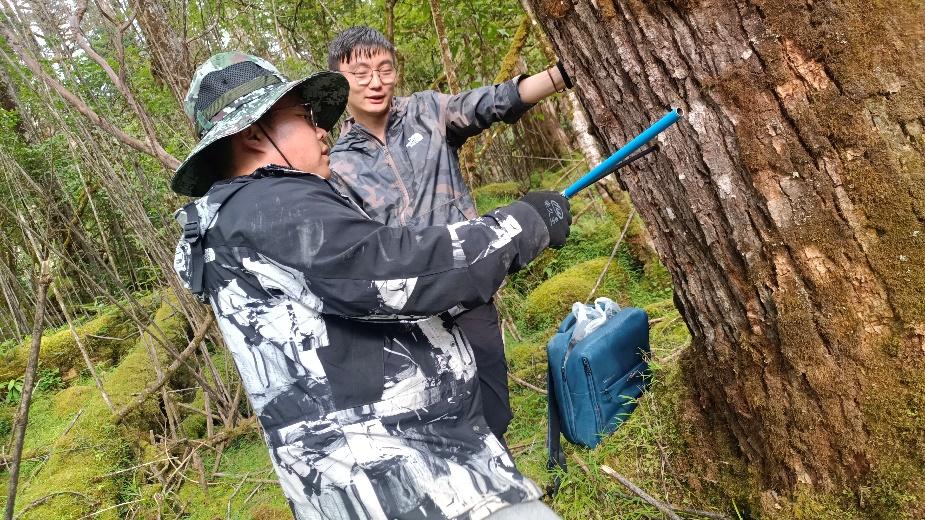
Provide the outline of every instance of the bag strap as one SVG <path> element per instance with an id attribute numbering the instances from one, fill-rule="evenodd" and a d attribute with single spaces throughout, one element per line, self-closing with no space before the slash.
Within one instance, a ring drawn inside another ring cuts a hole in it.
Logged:
<path id="1" fill-rule="evenodd" d="M 203 227 L 208 229 L 212 222 L 207 222 L 201 227 L 200 216 L 196 208 L 196 201 L 187 204 L 184 208 L 188 220 L 183 227 L 183 239 L 190 245 L 189 290 L 200 299 L 204 299 L 204 270 L 205 264 L 203 240 L 205 235 L 200 231 Z M 247 182 L 232 183 L 214 200 L 210 200 L 211 205 L 215 205 L 209 218 L 214 219 L 221 207 L 242 188 L 248 184 Z"/>
<path id="2" fill-rule="evenodd" d="M 200 225 L 198 215 L 196 219 L 187 221 L 183 228 L 183 239 L 189 244 L 190 248 L 189 289 L 195 295 L 201 297 L 203 290 L 203 277 L 205 260 L 204 259 L 203 237 L 200 231 Z"/>
<path id="3" fill-rule="evenodd" d="M 558 467 L 563 471 L 567 471 L 567 462 L 560 438 L 561 430 L 559 409 L 552 374 L 553 367 L 549 365 L 547 373 L 547 429 L 546 446 L 548 454 L 546 468 L 550 473 Z M 549 497 L 554 497 L 561 486 L 561 476 L 555 472 L 552 482 L 547 488 L 546 492 Z"/>

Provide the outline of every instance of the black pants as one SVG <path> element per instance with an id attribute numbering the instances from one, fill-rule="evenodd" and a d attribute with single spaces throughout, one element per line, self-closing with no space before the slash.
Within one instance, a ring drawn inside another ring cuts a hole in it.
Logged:
<path id="1" fill-rule="evenodd" d="M 456 323 L 466 336 L 472 346 L 482 396 L 483 412 L 488 426 L 505 447 L 504 435 L 512 418 L 508 387 L 507 365 L 504 352 L 502 333 L 496 307 L 492 302 L 456 316 Z"/>

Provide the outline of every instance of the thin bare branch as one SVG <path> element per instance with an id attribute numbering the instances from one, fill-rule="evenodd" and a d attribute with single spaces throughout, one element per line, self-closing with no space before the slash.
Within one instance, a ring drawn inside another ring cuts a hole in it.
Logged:
<path id="1" fill-rule="evenodd" d="M 13 452 L 8 487 L 7 499 L 4 516 L 5 520 L 12 520 L 14 509 L 19 476 L 21 458 L 25 437 L 30 405 L 34 386 L 44 323 L 45 309 L 47 298 L 47 289 L 52 281 L 50 261 L 46 258 L 42 260 L 39 274 L 37 303 L 33 325 L 31 346 L 24 376 L 20 403 L 14 427 Z"/>
<path id="2" fill-rule="evenodd" d="M 535 391 L 544 395 L 547 395 L 547 391 L 524 380 L 509 372 L 508 374 L 511 379 L 517 383 L 525 387 Z"/>
<path id="3" fill-rule="evenodd" d="M 175 159 L 166 152 L 157 138 L 153 122 L 147 112 L 136 99 L 124 73 L 124 65 L 118 74 L 101 55 L 89 44 L 82 31 L 80 23 L 86 11 L 86 0 L 78 0 L 74 12 L 69 21 L 75 41 L 86 54 L 103 69 L 109 79 L 122 95 L 126 102 L 135 114 L 142 127 L 147 138 L 150 149 L 154 152 L 154 156 L 167 166 L 166 158 Z M 115 44 L 121 55 L 121 39 Z"/>
<path id="4" fill-rule="evenodd" d="M 181 162 L 162 149 L 158 150 L 152 147 L 147 143 L 130 135 L 107 119 L 96 113 L 88 104 L 43 70 L 41 66 L 30 53 L 25 50 L 20 43 L 7 27 L 0 25 L 0 32 L 15 53 L 36 77 L 40 79 L 92 123 L 111 135 L 121 143 L 135 150 L 151 156 L 158 160 L 166 169 L 175 170 Z"/>
<path id="5" fill-rule="evenodd" d="M 205 320 L 198 328 L 193 339 L 185 349 L 176 356 L 171 364 L 158 378 L 155 382 L 144 389 L 135 399 L 120 410 L 114 415 L 113 420 L 117 424 L 123 421 L 128 414 L 142 404 L 150 395 L 159 390 L 196 350 L 203 339 L 208 328 L 214 319 L 213 314 L 208 314 Z"/>
<path id="6" fill-rule="evenodd" d="M 603 472 L 615 479 L 628 489 L 648 503 L 660 511 L 671 520 L 681 520 L 681 518 L 673 511 L 669 505 L 653 497 L 637 486 L 627 478 L 606 465 L 599 466 Z"/>

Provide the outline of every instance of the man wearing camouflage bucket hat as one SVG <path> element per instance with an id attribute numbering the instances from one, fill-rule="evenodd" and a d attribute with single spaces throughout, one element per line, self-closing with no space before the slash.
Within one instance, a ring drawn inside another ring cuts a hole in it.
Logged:
<path id="1" fill-rule="evenodd" d="M 226 52 L 214 56 L 196 70 L 189 92 L 184 102 L 184 109 L 194 126 L 200 141 L 176 172 L 170 187 L 177 193 L 192 196 L 202 196 L 214 182 L 221 179 L 208 161 L 203 161 L 209 154 L 199 154 L 211 145 L 248 127 L 262 116 L 287 93 L 295 90 L 312 109 L 317 125 L 329 132 L 343 111 L 346 101 L 342 75 L 322 72 L 299 81 L 288 81 L 270 62 L 239 52 Z"/>
<path id="2" fill-rule="evenodd" d="M 470 345 L 450 316 L 483 303 L 496 291 L 507 273 L 520 269 L 548 246 L 563 245 L 569 230 L 568 202 L 555 192 L 537 192 L 471 221 L 422 228 L 388 227 L 370 219 L 354 204 L 330 186 L 325 134 L 344 109 L 349 84 L 339 73 L 322 72 L 291 83 L 266 61 L 236 52 L 214 56 L 197 70 L 184 106 L 201 139 L 172 180 L 174 191 L 202 197 L 176 212 L 184 233 L 177 247 L 174 267 L 186 287 L 210 303 L 252 406 L 263 429 L 273 465 L 296 519 L 490 518 L 496 520 L 530 514 L 537 520 L 558 517 L 538 501 L 540 489 L 517 471 L 511 458 L 485 424 Z"/>

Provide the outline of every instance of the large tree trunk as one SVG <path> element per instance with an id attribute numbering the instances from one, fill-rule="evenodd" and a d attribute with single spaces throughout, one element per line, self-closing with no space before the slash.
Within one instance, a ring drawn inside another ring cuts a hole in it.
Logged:
<path id="1" fill-rule="evenodd" d="M 687 118 L 659 138 L 662 152 L 621 173 L 631 197 L 648 226 L 662 260 L 672 274 L 693 340 L 686 362 L 686 375 L 707 424 L 729 436 L 765 486 L 788 491 L 801 484 L 828 490 L 887 480 L 908 488 L 923 468 L 925 367 L 925 180 L 923 176 L 925 103 L 925 2 L 738 0 L 692 1 L 530 0 L 558 53 L 576 75 L 577 91 L 599 132 L 614 147 L 627 141 L 671 107 L 681 107 Z M 906 506 L 921 509 L 922 495 Z"/>

